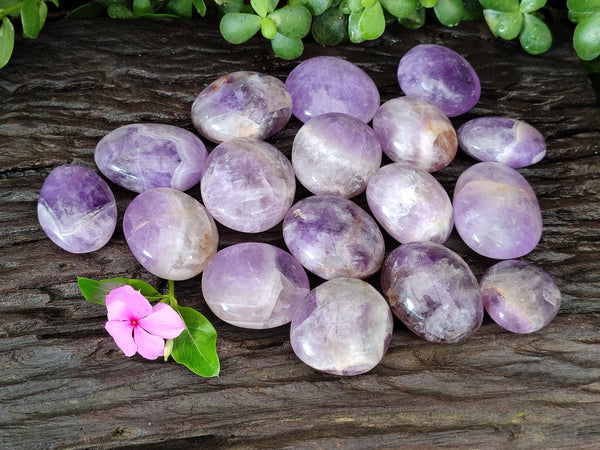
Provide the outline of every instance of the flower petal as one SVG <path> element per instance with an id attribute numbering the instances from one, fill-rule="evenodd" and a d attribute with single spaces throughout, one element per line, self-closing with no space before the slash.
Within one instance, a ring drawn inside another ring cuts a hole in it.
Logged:
<path id="1" fill-rule="evenodd" d="M 162 302 L 155 305 L 151 314 L 139 320 L 139 325 L 149 333 L 167 339 L 173 339 L 180 335 L 185 328 L 185 324 L 177 312 L 170 306 Z"/>
<path id="2" fill-rule="evenodd" d="M 110 291 L 105 300 L 109 320 L 124 320 L 129 321 L 134 318 L 139 320 L 152 312 L 152 307 L 148 300 L 138 291 L 129 285 L 124 285 Z"/>
<path id="3" fill-rule="evenodd" d="M 143 357 L 147 359 L 155 359 L 164 355 L 164 347 L 165 343 L 163 338 L 148 333 L 139 326 L 134 328 L 134 340 L 137 346 L 138 353 Z"/>
<path id="4" fill-rule="evenodd" d="M 133 338 L 133 328 L 129 322 L 116 320 L 110 320 L 105 324 L 105 328 L 114 340 L 116 344 L 123 352 L 126 356 L 131 357 L 137 352 L 137 346 Z"/>

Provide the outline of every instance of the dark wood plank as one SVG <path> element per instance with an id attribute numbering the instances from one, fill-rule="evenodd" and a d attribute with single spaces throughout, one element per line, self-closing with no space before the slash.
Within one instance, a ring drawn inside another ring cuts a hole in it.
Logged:
<path id="1" fill-rule="evenodd" d="M 529 336 L 507 333 L 488 319 L 472 338 L 457 345 L 436 345 L 417 339 L 397 321 L 391 347 L 380 365 L 366 375 L 344 378 L 321 374 L 299 362 L 290 348 L 287 326 L 263 331 L 240 330 L 219 321 L 202 302 L 199 278 L 177 283 L 178 300 L 205 313 L 218 329 L 222 373 L 215 379 L 200 379 L 180 365 L 125 358 L 104 331 L 104 309 L 84 301 L 77 290 L 76 276 L 99 278 L 118 276 L 141 278 L 165 288 L 163 282 L 146 273 L 130 254 L 119 227 L 109 245 L 89 255 L 73 255 L 59 249 L 47 239 L 36 221 L 37 194 L 46 175 L 57 165 L 74 162 L 93 166 L 93 152 L 98 139 L 119 125 L 142 121 L 164 122 L 192 129 L 189 111 L 197 92 L 218 76 L 237 70 L 259 70 L 283 79 L 298 62 L 275 59 L 267 42 L 257 38 L 242 46 L 226 45 L 213 24 L 202 21 L 132 21 L 98 20 L 49 23 L 37 40 L 18 39 L 15 56 L 0 75 L 0 448 L 62 448 L 144 446 L 161 448 L 276 447 L 298 448 L 471 447 L 488 448 L 597 447 L 600 442 L 600 238 L 600 113 L 588 78 L 566 42 L 540 57 L 527 56 L 514 44 L 493 39 L 483 24 L 464 24 L 454 29 L 432 26 L 416 31 L 393 27 L 377 42 L 326 48 L 307 43 L 304 58 L 320 54 L 341 55 L 364 68 L 375 80 L 385 100 L 401 94 L 394 74 L 399 58 L 416 43 L 433 42 L 448 45 L 469 59 L 482 80 L 482 101 L 467 115 L 453 120 L 456 126 L 469 118 L 492 114 L 510 115 L 530 122 L 546 135 L 549 151 L 543 162 L 522 171 L 540 198 L 545 227 L 541 243 L 527 258 L 553 274 L 563 294 L 563 305 L 556 319 L 546 328 Z M 479 276 L 493 261 L 472 254 L 454 233 L 446 244 L 461 254 Z M 450 192 L 458 174 L 474 161 L 461 154 L 454 163 L 436 175 Z M 294 120 L 270 141 L 287 154 L 300 123 Z M 283 246 L 279 226 L 251 238 Z M 221 228 L 221 247 L 249 238 Z M 115 187 L 120 216 L 134 195 Z M 189 192 L 199 199 L 197 188 Z"/>

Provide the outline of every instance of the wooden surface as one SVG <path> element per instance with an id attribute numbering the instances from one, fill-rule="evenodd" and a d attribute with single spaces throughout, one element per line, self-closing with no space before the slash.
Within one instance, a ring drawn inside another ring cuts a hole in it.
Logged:
<path id="1" fill-rule="evenodd" d="M 561 311 L 549 327 L 528 336 L 505 332 L 486 317 L 482 328 L 466 342 L 440 346 L 420 340 L 397 321 L 391 346 L 380 365 L 365 375 L 345 378 L 318 373 L 299 361 L 291 351 L 287 326 L 265 331 L 239 330 L 216 319 L 202 302 L 199 278 L 176 283 L 178 302 L 201 310 L 216 326 L 222 369 L 219 378 L 202 379 L 178 364 L 124 357 L 104 330 L 104 308 L 83 301 L 75 277 L 137 277 L 165 288 L 165 284 L 146 273 L 129 252 L 119 225 L 111 243 L 96 253 L 75 256 L 59 249 L 42 233 L 36 218 L 37 195 L 44 179 L 52 168 L 69 162 L 93 166 L 93 152 L 98 139 L 118 126 L 139 121 L 164 122 L 192 129 L 189 114 L 192 101 L 204 86 L 219 76 L 237 70 L 259 70 L 283 79 L 299 61 L 287 62 L 274 58 L 267 42 L 258 38 L 242 46 L 228 45 L 206 21 L 134 21 L 100 20 L 49 22 L 37 40 L 17 40 L 14 58 L 0 73 L 0 448 L 106 448 L 141 445 L 158 448 L 456 448 L 598 448 L 600 441 L 600 114 L 590 83 L 567 42 L 541 57 L 526 56 L 515 44 L 493 39 L 483 24 L 464 24 L 454 30 L 431 25 L 417 31 L 394 27 L 377 42 L 326 48 L 308 43 L 303 58 L 323 54 L 340 55 L 361 66 L 375 79 L 384 101 L 401 94 L 394 74 L 400 57 L 416 43 L 430 42 L 448 45 L 467 57 L 479 74 L 482 84 L 482 99 L 468 115 L 452 120 L 456 126 L 470 118 L 497 113 L 527 120 L 547 137 L 548 155 L 540 164 L 521 170 L 539 196 L 545 227 L 540 245 L 524 258 L 553 274 L 563 294 Z M 244 236 L 221 229 L 221 246 L 252 239 L 283 245 L 278 228 L 258 235 Z M 494 262 L 472 254 L 454 234 L 447 243 L 470 263 L 477 277 Z M 461 153 L 450 167 L 435 175 L 450 192 L 460 172 L 474 162 Z M 270 141 L 287 154 L 300 123 L 294 120 Z M 113 186 L 121 217 L 133 194 Z M 199 188 L 189 192 L 199 199 Z"/>

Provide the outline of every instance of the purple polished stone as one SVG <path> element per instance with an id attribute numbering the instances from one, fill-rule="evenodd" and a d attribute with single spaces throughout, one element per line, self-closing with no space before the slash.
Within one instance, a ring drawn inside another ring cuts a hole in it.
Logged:
<path id="1" fill-rule="evenodd" d="M 442 243 L 448 238 L 452 230 L 453 224 L 452 204 L 448 195 L 439 182 L 429 173 L 421 169 L 402 163 L 393 163 L 382 167 L 369 180 L 366 193 L 368 205 L 372 213 L 380 224 L 393 238 L 402 243 L 427 240 Z"/>
<path id="2" fill-rule="evenodd" d="M 198 137 L 189 131 L 182 128 L 170 125 L 153 123 L 141 123 L 127 125 L 116 129 L 104 136 L 97 144 L 94 157 L 99 170 L 109 179 L 123 188 L 140 193 L 156 187 L 169 187 L 184 191 L 199 183 L 207 154 L 206 147 Z"/>
<path id="3" fill-rule="evenodd" d="M 470 110 L 479 100 L 481 89 L 479 78 L 474 70 L 467 60 L 450 48 L 434 44 L 421 44 L 412 48 L 401 58 L 397 72 L 398 80 L 401 88 L 406 96 L 421 98 L 437 106 L 449 117 L 457 116 Z"/>
<path id="4" fill-rule="evenodd" d="M 236 231 L 251 233 L 264 231 L 278 224 L 283 218 L 292 204 L 295 193 L 295 177 L 291 163 L 277 148 L 263 141 L 249 138 L 236 138 L 218 145 L 209 155 L 201 183 L 201 191 L 204 204 L 216 221 Z"/>
<path id="5" fill-rule="evenodd" d="M 211 83 L 201 92 L 193 103 L 191 112 L 193 124 L 200 134 L 213 142 L 220 143 L 233 138 L 242 137 L 264 139 L 273 135 L 287 124 L 292 114 L 292 103 L 291 96 L 282 81 L 272 76 L 252 71 L 239 71 L 224 76 Z"/>
<path id="6" fill-rule="evenodd" d="M 429 172 L 437 171 L 447 166 L 455 157 L 458 145 L 456 133 L 452 124 L 446 115 L 438 108 L 425 100 L 418 98 L 401 97 L 387 101 L 377 111 L 373 119 L 373 128 L 384 153 L 395 162 L 405 162 Z"/>
<path id="7" fill-rule="evenodd" d="M 517 333 L 529 333 L 534 332 L 548 325 L 556 315 L 560 307 L 561 301 L 561 293 L 551 276 L 543 270 L 527 262 L 516 260 L 506 260 L 498 263 L 487 270 L 480 281 L 480 285 L 484 306 L 488 313 L 495 322 L 507 330 Z"/>
<path id="8" fill-rule="evenodd" d="M 393 318 L 389 306 L 379 292 L 366 282 L 350 278 L 338 278 L 325 282 L 314 289 L 302 300 L 292 318 L 290 329 L 290 341 L 295 354 L 306 364 L 317 370 L 332 374 L 352 376 L 364 373 L 375 367 L 381 360 L 387 350 L 393 332 Z"/>
<path id="9" fill-rule="evenodd" d="M 480 327 L 483 319 L 484 309 L 478 283 L 470 268 L 461 257 L 451 250 L 438 243 L 424 242 L 407 243 L 396 248 L 386 259 L 381 271 L 381 284 L 384 295 L 388 300 L 394 313 L 409 329 L 422 338 L 431 342 L 454 343 L 466 339 Z"/>
<path id="10" fill-rule="evenodd" d="M 525 178 L 515 170 L 503 164 L 494 162 L 481 162 L 470 167 L 459 176 L 454 190 L 453 205 L 455 226 L 463 241 L 476 252 L 484 256 L 497 259 L 510 259 L 522 256 L 534 249 L 541 237 L 543 224 L 540 208 L 535 193 Z"/>
<path id="11" fill-rule="evenodd" d="M 158 277 L 171 280 L 183 280 L 191 278 L 202 272 L 211 257 L 216 253 L 218 242 L 218 233 L 215 223 L 204 207 L 196 200 L 187 194 L 171 188 L 156 188 L 140 194 L 131 201 L 124 214 L 123 227 L 125 238 L 133 254 L 146 270 Z"/>
<path id="12" fill-rule="evenodd" d="M 546 145 L 544 137 L 537 129 L 525 122 L 507 117 L 492 116 L 473 119 L 463 124 L 457 131 L 460 146 L 467 154 L 480 161 L 493 161 L 503 163 L 513 168 L 525 167 L 539 162 L 546 155 Z"/>
<path id="13" fill-rule="evenodd" d="M 292 97 L 292 108 L 294 116 L 306 123 L 309 119 L 325 113 L 334 112 L 344 113 L 353 116 L 366 123 L 371 120 L 380 103 L 380 95 L 374 82 L 364 71 L 354 64 L 339 57 L 329 56 L 318 56 L 303 61 L 290 72 L 286 80 L 285 84 Z"/>
<path id="14" fill-rule="evenodd" d="M 233 245 L 225 248 L 212 257 L 202 275 L 202 290 L 205 301 L 212 311 L 223 321 L 239 327 L 255 329 L 273 328 L 290 322 L 293 310 L 310 290 L 308 277 L 299 262 L 282 249 L 265 243 L 248 242 Z"/>
<path id="15" fill-rule="evenodd" d="M 97 250 L 104 246 L 110 239 L 115 229 L 117 220 L 117 210 L 115 198 L 106 182 L 94 171 L 84 166 L 68 164 L 55 168 L 45 180 L 40 191 L 37 208 L 38 219 L 41 227 L 48 237 L 58 246 L 71 253 L 85 253 Z"/>
<path id="16" fill-rule="evenodd" d="M 383 236 L 375 221 L 361 208 L 350 200 L 335 196 L 312 196 L 297 202 L 285 216 L 283 224 L 283 238 L 289 250 L 307 270 L 326 280 L 342 277 L 364 278 L 376 272 L 383 262 L 385 247 Z"/>
<path id="17" fill-rule="evenodd" d="M 365 190 L 368 180 L 377 170 L 381 164 L 382 154 L 381 147 L 372 128 L 355 117 L 340 113 L 326 113 L 311 119 L 300 128 L 295 137 L 292 149 L 292 164 L 298 180 L 312 193 L 325 195 L 329 194 L 348 198 L 356 196 Z"/>

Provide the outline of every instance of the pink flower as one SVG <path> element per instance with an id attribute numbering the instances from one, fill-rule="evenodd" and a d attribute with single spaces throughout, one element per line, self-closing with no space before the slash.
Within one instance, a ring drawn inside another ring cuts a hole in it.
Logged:
<path id="1" fill-rule="evenodd" d="M 173 339 L 180 335 L 185 328 L 185 324 L 177 312 L 170 306 L 165 303 L 158 303 L 153 307 L 147 299 L 139 292 L 129 285 L 124 285 L 110 291 L 105 300 L 108 319 L 104 327 L 112 337 L 119 348 L 130 358 L 137 352 L 146 359 L 156 359 L 164 354 L 165 339 Z"/>

